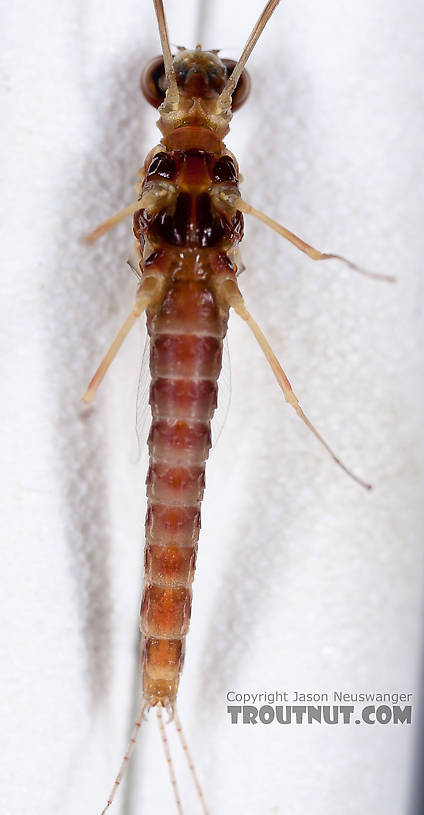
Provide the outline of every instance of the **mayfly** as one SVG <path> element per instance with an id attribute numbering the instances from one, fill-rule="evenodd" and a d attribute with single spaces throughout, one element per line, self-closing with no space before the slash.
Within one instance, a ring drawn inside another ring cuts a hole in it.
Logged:
<path id="1" fill-rule="evenodd" d="M 256 339 L 287 401 L 335 461 L 352 478 L 367 490 L 371 486 L 350 471 L 331 449 L 303 411 L 287 377 L 263 333 L 247 309 L 238 285 L 239 258 L 238 246 L 243 236 L 243 215 L 253 215 L 314 260 L 337 259 L 354 270 L 371 277 L 390 278 L 369 273 L 340 255 L 321 252 L 241 198 L 237 160 L 224 144 L 232 114 L 247 98 L 250 83 L 244 65 L 280 0 L 268 0 L 237 62 L 221 59 L 217 51 L 202 51 L 200 44 L 192 50 L 180 49 L 172 56 L 162 0 L 153 0 L 163 53 L 148 66 L 141 79 L 145 98 L 159 110 L 160 144 L 151 150 L 139 174 L 138 199 L 104 222 L 85 238 L 91 243 L 132 213 L 140 280 L 134 306 L 88 386 L 83 401 L 90 403 L 126 336 L 141 315 L 146 312 L 150 352 L 152 422 L 148 441 L 150 461 L 148 473 L 144 587 L 141 609 L 141 648 L 142 700 L 129 745 L 102 814 L 110 807 L 131 755 L 138 731 L 149 709 L 156 708 L 178 810 L 182 810 L 163 725 L 162 708 L 166 709 L 176 724 L 204 813 L 207 809 L 175 708 L 190 618 L 193 580 L 200 527 L 200 509 L 205 483 L 205 464 L 211 445 L 210 425 L 217 403 L 217 381 L 221 370 L 222 346 L 231 309 L 244 320 Z"/>

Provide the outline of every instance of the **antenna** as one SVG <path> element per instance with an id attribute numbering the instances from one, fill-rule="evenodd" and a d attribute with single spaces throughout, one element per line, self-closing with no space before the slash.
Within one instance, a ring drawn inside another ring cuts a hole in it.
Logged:
<path id="1" fill-rule="evenodd" d="M 220 95 L 217 100 L 217 113 L 228 110 L 231 106 L 231 99 L 246 63 L 264 28 L 280 1 L 281 0 L 269 0 L 254 27 L 248 39 L 240 57 L 235 66 Z"/>
<path id="2" fill-rule="evenodd" d="M 168 87 L 166 94 L 166 104 L 173 109 L 178 108 L 179 99 L 179 95 L 175 73 L 173 65 L 173 59 L 171 51 L 165 14 L 163 4 L 163 0 L 153 0 L 155 10 L 158 24 L 165 70 Z"/>

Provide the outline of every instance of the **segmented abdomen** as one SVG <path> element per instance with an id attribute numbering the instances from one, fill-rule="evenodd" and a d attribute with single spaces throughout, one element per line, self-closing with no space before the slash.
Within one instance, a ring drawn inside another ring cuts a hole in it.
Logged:
<path id="1" fill-rule="evenodd" d="M 184 281 L 172 282 L 158 311 L 148 322 L 151 346 L 150 363 L 152 380 L 150 398 L 152 422 L 149 438 L 150 465 L 147 477 L 148 506 L 146 520 L 145 581 L 141 612 L 141 628 L 144 636 L 143 649 L 143 696 L 149 704 L 174 704 L 184 657 L 184 641 L 188 630 L 191 608 L 191 585 L 194 574 L 198 538 L 200 529 L 200 508 L 204 487 L 205 462 L 211 445 L 210 423 L 217 403 L 217 380 L 221 369 L 222 341 L 226 331 L 227 316 L 220 314 L 212 289 L 205 281 Z"/>

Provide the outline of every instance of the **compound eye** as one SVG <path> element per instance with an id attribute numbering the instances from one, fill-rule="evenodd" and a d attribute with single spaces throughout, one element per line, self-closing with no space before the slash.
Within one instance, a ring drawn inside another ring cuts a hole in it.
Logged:
<path id="1" fill-rule="evenodd" d="M 146 67 L 143 72 L 140 79 L 140 85 L 143 95 L 150 104 L 157 109 L 164 100 L 167 88 L 167 84 L 164 65 L 162 56 L 158 56 L 151 61 Z"/>
<path id="2" fill-rule="evenodd" d="M 244 103 L 249 95 L 251 83 L 249 74 L 245 69 L 241 75 L 236 87 L 235 91 L 232 96 L 232 111 L 239 109 Z M 228 77 L 230 76 L 236 64 L 235 60 L 223 59 L 222 61 L 226 67 Z"/>

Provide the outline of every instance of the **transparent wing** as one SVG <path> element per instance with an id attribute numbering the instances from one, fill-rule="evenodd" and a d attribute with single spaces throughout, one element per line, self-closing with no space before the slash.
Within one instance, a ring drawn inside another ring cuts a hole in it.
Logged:
<path id="1" fill-rule="evenodd" d="M 151 421 L 151 411 L 149 403 L 150 381 L 150 338 L 146 332 L 140 373 L 137 390 L 136 405 L 136 430 L 138 451 L 136 460 L 139 461 L 147 450 L 147 439 Z"/>
<path id="2" fill-rule="evenodd" d="M 228 340 L 226 336 L 223 345 L 222 367 L 218 382 L 218 404 L 213 418 L 211 427 L 212 431 L 212 447 L 214 448 L 217 444 L 222 432 L 229 410 L 231 398 L 231 370 Z"/>

